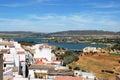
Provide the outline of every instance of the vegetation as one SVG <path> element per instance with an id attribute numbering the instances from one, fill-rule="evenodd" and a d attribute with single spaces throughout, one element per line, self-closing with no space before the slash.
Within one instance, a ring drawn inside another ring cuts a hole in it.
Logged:
<path id="1" fill-rule="evenodd" d="M 30 46 L 37 44 L 34 42 L 30 42 L 22 41 L 18 41 L 21 45 Z"/>
<path id="2" fill-rule="evenodd" d="M 79 59 L 77 54 L 76 54 L 72 51 L 66 51 L 66 52 L 63 56 L 63 64 L 66 65 L 74 61 L 80 60 Z"/>
<path id="3" fill-rule="evenodd" d="M 101 72 L 104 72 L 112 74 L 114 73 L 114 71 L 108 70 L 101 70 Z"/>
<path id="4" fill-rule="evenodd" d="M 86 72 L 86 69 L 82 67 L 81 66 L 76 64 L 75 61 L 69 64 L 69 69 L 77 70 L 81 70 L 82 72 Z"/>
<path id="5" fill-rule="evenodd" d="M 71 62 L 79 60 L 78 55 L 80 55 L 73 51 L 65 51 L 65 53 L 63 54 L 56 54 L 56 55 L 59 60 L 63 60 L 63 65 L 65 66 L 71 63 Z M 60 50 L 59 47 L 58 49 Z M 54 52 L 55 52 L 55 51 L 54 50 Z"/>
<path id="6" fill-rule="evenodd" d="M 9 32 L 5 31 L 7 32 L 4 31 L 2 32 L 0 32 L 0 37 L 5 38 L 17 38 L 15 37 L 23 38 L 27 38 L 25 37 L 30 38 L 37 38 L 46 37 L 48 35 L 43 33 L 38 32 L 40 33 L 35 32 L 31 32 L 19 31 L 7 31 Z"/>
<path id="7" fill-rule="evenodd" d="M 120 50 L 120 43 L 116 44 L 110 49 L 113 49 Z"/>
<path id="8" fill-rule="evenodd" d="M 92 43 L 92 42 L 96 43 L 100 43 L 104 44 L 109 43 L 113 44 L 120 43 L 120 32 L 112 32 L 106 31 L 90 30 L 76 30 L 72 31 L 64 31 L 52 33 L 44 34 L 46 33 L 34 32 L 27 32 L 21 31 L 5 32 L 0 32 L 0 37 L 5 38 L 17 38 L 15 37 L 24 38 L 45 38 L 44 41 L 47 42 L 59 42 L 74 43 Z M 118 44 L 113 47 L 115 49 L 120 49 L 119 45 Z"/>
<path id="9" fill-rule="evenodd" d="M 116 73 L 120 73 L 120 66 L 119 68 L 120 61 L 120 57 L 116 56 L 106 55 L 100 55 L 102 56 L 97 55 L 93 56 L 94 55 L 86 55 L 82 56 L 79 56 L 79 60 L 76 62 L 74 62 L 74 64 L 72 62 L 70 66 L 73 67 L 75 66 L 73 65 L 78 64 L 77 65 L 82 67 L 85 71 L 92 72 L 94 72 L 97 77 L 98 78 L 103 79 L 101 78 L 106 78 L 110 80 L 115 80 Z"/>
<path id="10" fill-rule="evenodd" d="M 120 57 L 120 54 L 111 54 L 111 56 L 116 56 Z"/>
<path id="11" fill-rule="evenodd" d="M 87 34 L 91 35 L 95 35 L 93 34 L 99 35 L 108 34 L 109 35 L 113 35 L 118 33 L 106 31 L 102 31 L 98 30 L 100 31 L 96 30 L 72 30 L 70 31 L 64 31 L 53 33 L 50 34 L 53 36 L 64 36 L 62 35 L 67 36 L 81 35 L 89 35 Z"/>

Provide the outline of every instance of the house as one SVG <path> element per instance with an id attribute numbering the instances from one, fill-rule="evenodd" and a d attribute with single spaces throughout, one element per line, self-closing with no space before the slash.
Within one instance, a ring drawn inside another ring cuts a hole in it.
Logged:
<path id="1" fill-rule="evenodd" d="M 96 77 L 93 73 L 83 72 L 82 73 L 82 78 L 85 80 L 95 80 L 96 78 Z"/>
<path id="2" fill-rule="evenodd" d="M 3 65 L 4 75 L 9 74 L 11 74 L 10 71 L 12 72 L 14 76 L 19 75 L 23 75 L 24 78 L 26 75 L 25 73 L 27 72 L 25 72 L 26 70 L 25 66 L 26 68 L 26 59 L 25 55 L 26 57 L 26 52 L 21 46 L 18 42 L 12 41 L 0 40 L 0 52 L 4 53 L 3 54 Z M 18 68 L 18 72 L 15 72 L 15 74 L 13 68 L 16 67 Z"/>
<path id="3" fill-rule="evenodd" d="M 35 78 L 42 79 L 46 79 L 47 77 L 48 70 L 54 70 L 55 67 L 52 65 L 47 64 L 47 65 L 33 64 L 31 66 L 30 64 L 29 70 L 29 74 L 30 78 Z"/>
<path id="4" fill-rule="evenodd" d="M 48 64 L 61 65 L 62 63 L 62 61 L 60 60 L 56 60 L 57 58 L 53 52 L 52 54 L 52 46 L 50 46 L 46 44 L 38 44 L 34 45 L 31 49 L 34 49 L 35 51 L 34 55 L 33 53 L 34 57 L 34 63 L 37 64 Z"/>
<path id="5" fill-rule="evenodd" d="M 97 48 L 95 47 L 85 47 L 83 50 L 84 53 L 97 52 Z"/>
<path id="6" fill-rule="evenodd" d="M 83 53 L 92 53 L 90 52 L 95 53 L 100 53 L 100 52 L 104 53 L 104 49 L 93 47 L 86 47 L 83 49 Z"/>
<path id="7" fill-rule="evenodd" d="M 34 59 L 35 58 L 45 58 L 49 61 L 53 60 L 52 59 L 51 47 L 45 44 L 35 44 L 37 45 L 33 46 L 35 49 Z"/>
<path id="8" fill-rule="evenodd" d="M 63 67 L 59 68 L 56 69 L 56 66 L 49 64 L 41 64 L 43 65 L 37 64 L 32 64 L 29 68 L 29 75 L 31 79 L 35 79 L 33 78 L 40 79 L 53 79 L 57 76 L 73 76 L 74 74 L 74 72 L 68 69 L 64 68 Z"/>
<path id="9" fill-rule="evenodd" d="M 95 80 L 96 78 L 96 77 L 93 73 L 83 72 L 80 70 L 75 70 L 74 72 L 74 76 L 80 76 L 84 79 L 82 80 Z"/>

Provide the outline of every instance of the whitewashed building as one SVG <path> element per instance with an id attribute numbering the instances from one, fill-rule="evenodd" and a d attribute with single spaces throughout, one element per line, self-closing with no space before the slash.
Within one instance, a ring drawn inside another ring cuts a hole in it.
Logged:
<path id="1" fill-rule="evenodd" d="M 83 50 L 84 53 L 88 53 L 93 52 L 94 53 L 95 52 L 99 52 L 97 53 L 101 52 L 101 48 L 91 47 L 85 47 Z"/>
<path id="2" fill-rule="evenodd" d="M 0 40 L 0 50 L 3 54 L 3 59 L 4 63 L 3 61 L 3 67 L 4 73 L 9 75 L 11 69 L 12 71 L 14 76 L 21 75 L 22 73 L 23 77 L 27 76 L 25 74 L 26 69 L 25 66 L 26 68 L 25 62 L 26 60 L 25 55 L 26 57 L 26 52 L 21 46 L 18 42 L 12 41 L 8 41 Z M 16 69 L 16 70 L 13 69 L 17 68 Z"/>
<path id="3" fill-rule="evenodd" d="M 83 72 L 80 70 L 75 70 L 74 72 L 74 76 L 80 76 L 84 79 L 82 80 L 95 80 L 96 78 L 96 77 L 93 73 Z"/>
<path id="4" fill-rule="evenodd" d="M 52 51 L 51 46 L 44 44 L 37 44 L 34 46 L 35 50 L 34 58 L 45 58 L 49 61 L 52 61 L 52 58 L 51 60 L 52 56 L 51 49 Z"/>
<path id="5" fill-rule="evenodd" d="M 31 48 L 35 50 L 34 56 L 35 64 L 52 64 L 61 65 L 62 63 L 62 61 L 58 60 L 56 60 L 56 57 L 54 53 L 52 53 L 52 47 L 50 45 L 44 44 L 37 44 Z"/>

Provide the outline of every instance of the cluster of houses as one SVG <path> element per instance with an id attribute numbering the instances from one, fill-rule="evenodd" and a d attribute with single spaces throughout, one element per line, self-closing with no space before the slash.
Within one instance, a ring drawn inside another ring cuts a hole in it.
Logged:
<path id="1" fill-rule="evenodd" d="M 83 49 L 83 53 L 105 53 L 116 54 L 120 54 L 120 50 L 118 50 L 112 49 L 114 50 L 110 49 L 111 50 L 102 48 L 90 47 L 86 47 Z"/>
<path id="2" fill-rule="evenodd" d="M 2 52 L 3 56 L 3 72 L 4 80 L 95 80 L 96 78 L 96 76 L 95 75 L 91 73 L 83 72 L 80 70 L 75 71 L 70 69 L 66 66 L 62 66 L 62 62 L 61 60 L 57 60 L 57 58 L 53 52 L 52 54 L 52 46 L 51 46 L 47 44 L 37 44 L 32 46 L 28 46 L 29 48 L 30 49 L 34 51 L 34 53 L 32 53 L 28 50 L 24 49 L 23 48 L 18 42 L 14 41 L 9 41 L 1 39 L 0 40 L 0 52 Z"/>
<path id="3" fill-rule="evenodd" d="M 83 49 L 83 53 L 105 53 L 107 51 L 101 48 L 91 47 L 90 47 L 86 47 Z"/>

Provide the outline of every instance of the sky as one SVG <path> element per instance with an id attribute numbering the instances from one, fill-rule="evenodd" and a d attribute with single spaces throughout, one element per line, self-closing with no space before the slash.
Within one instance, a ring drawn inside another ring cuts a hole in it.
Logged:
<path id="1" fill-rule="evenodd" d="M 43 32 L 47 32 L 45 33 L 52 32 L 62 31 L 73 30 L 97 30 L 112 31 L 116 32 L 120 31 L 120 0 L 0 0 L 0 31 L 24 31 Z"/>

